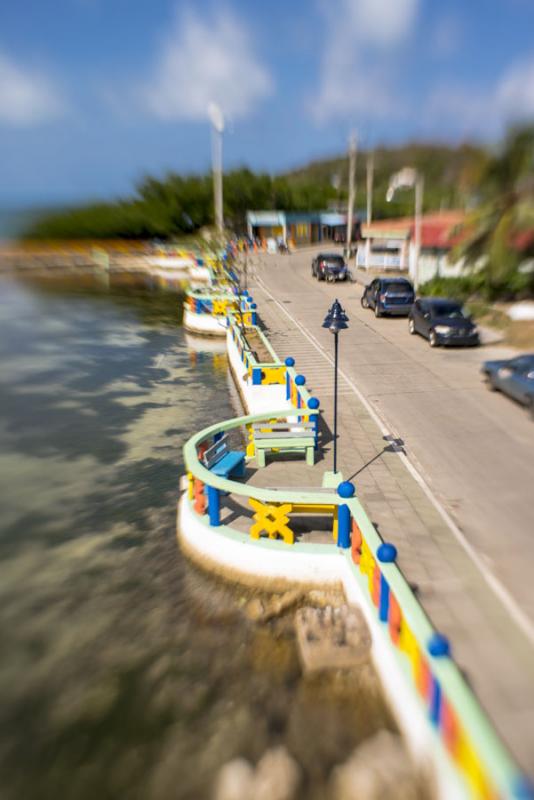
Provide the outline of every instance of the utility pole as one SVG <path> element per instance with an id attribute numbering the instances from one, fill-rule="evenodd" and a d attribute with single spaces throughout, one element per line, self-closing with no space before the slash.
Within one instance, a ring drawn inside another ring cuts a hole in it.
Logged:
<path id="1" fill-rule="evenodd" d="M 367 208 L 366 217 L 366 224 L 370 225 L 372 221 L 373 190 L 374 174 L 374 151 L 369 151 L 367 156 L 366 191 Z"/>
<path id="2" fill-rule="evenodd" d="M 357 142 L 356 134 L 352 132 L 349 142 L 349 188 L 348 203 L 346 244 L 346 252 L 347 258 L 350 258 L 351 243 L 352 239 L 353 219 L 356 188 L 356 182 L 355 178 L 356 172 Z"/>
<path id="3" fill-rule="evenodd" d="M 215 103 L 210 103 L 208 107 L 208 112 L 212 125 L 212 161 L 214 204 L 214 211 L 215 223 L 218 233 L 222 234 L 224 229 L 223 210 L 223 186 L 222 163 L 222 136 L 224 129 L 224 119 L 222 111 Z"/>
<path id="4" fill-rule="evenodd" d="M 414 286 L 416 290 L 419 285 L 419 262 L 421 247 L 421 228 L 424 185 L 424 178 L 421 173 L 417 173 L 415 183 L 415 228 L 414 232 L 415 236 L 414 273 Z"/>

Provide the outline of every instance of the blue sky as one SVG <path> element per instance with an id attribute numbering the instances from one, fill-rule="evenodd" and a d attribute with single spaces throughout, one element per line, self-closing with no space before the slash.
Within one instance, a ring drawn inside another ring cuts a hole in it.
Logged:
<path id="1" fill-rule="evenodd" d="M 126 195 L 144 173 L 207 170 L 210 160 L 210 134 L 206 108 L 210 101 L 218 102 L 226 116 L 224 155 L 226 167 L 243 164 L 274 172 L 344 150 L 350 130 L 355 128 L 363 145 L 419 139 L 460 140 L 474 137 L 496 142 L 510 121 L 534 116 L 534 3 L 529 0 L 275 0 L 263 3 L 240 0 L 27 0 L 23 3 L 7 2 L 0 5 L 0 206 L 81 200 Z"/>

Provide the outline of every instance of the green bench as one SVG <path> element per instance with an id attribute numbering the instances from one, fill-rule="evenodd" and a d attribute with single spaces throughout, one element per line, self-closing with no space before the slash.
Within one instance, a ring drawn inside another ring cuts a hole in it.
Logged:
<path id="1" fill-rule="evenodd" d="M 258 466 L 263 468 L 266 464 L 266 454 L 275 450 L 281 452 L 304 452 L 307 464 L 312 466 L 314 462 L 315 440 L 315 424 L 311 422 L 282 422 L 272 423 L 265 422 L 252 425 L 255 450 Z"/>

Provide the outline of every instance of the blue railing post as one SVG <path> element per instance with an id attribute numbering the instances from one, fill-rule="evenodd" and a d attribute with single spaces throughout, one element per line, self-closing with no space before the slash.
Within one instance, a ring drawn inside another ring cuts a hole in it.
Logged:
<path id="1" fill-rule="evenodd" d="M 295 378 L 295 382 L 296 386 L 300 388 L 305 385 L 306 380 L 304 376 L 299 374 Z M 300 391 L 297 389 L 297 408 L 299 408 L 303 405 Z M 301 422 L 301 416 L 297 416 L 297 422 Z"/>
<path id="2" fill-rule="evenodd" d="M 338 507 L 338 523 L 337 546 L 344 549 L 350 548 L 351 544 L 351 515 L 350 510 L 347 504 L 340 504 Z M 353 484 L 347 481 L 340 483 L 337 489 L 338 495 L 344 499 L 348 499 L 354 496 L 355 492 L 355 488 Z"/>
<path id="3" fill-rule="evenodd" d="M 310 420 L 314 426 L 314 438 L 315 442 L 314 449 L 317 450 L 318 448 L 318 429 L 319 413 L 312 413 L 308 415 Z M 315 397 L 311 397 L 308 401 L 308 408 L 313 411 L 319 409 L 320 404 L 319 400 Z"/>
<path id="4" fill-rule="evenodd" d="M 251 324 L 255 326 L 257 325 L 257 313 L 256 308 L 257 310 L 257 304 L 252 302 L 251 307 Z"/>
<path id="5" fill-rule="evenodd" d="M 261 385 L 262 381 L 262 372 L 261 368 L 254 367 L 252 370 L 252 384 L 255 385 Z"/>
<path id="6" fill-rule="evenodd" d="M 220 496 L 219 489 L 208 485 L 207 489 L 208 501 L 208 511 L 209 521 L 211 526 L 220 526 Z"/>
<path id="7" fill-rule="evenodd" d="M 388 582 L 380 570 L 380 581 L 379 604 L 378 608 L 379 618 L 382 622 L 388 622 L 390 597 L 390 591 Z M 377 549 L 377 560 L 381 563 L 395 563 L 397 556 L 397 549 L 392 543 L 382 542 Z"/>
<path id="8" fill-rule="evenodd" d="M 295 363 L 294 358 L 290 357 L 285 359 L 286 373 L 286 400 L 290 399 L 291 390 L 290 381 L 289 368 L 293 367 Z"/>

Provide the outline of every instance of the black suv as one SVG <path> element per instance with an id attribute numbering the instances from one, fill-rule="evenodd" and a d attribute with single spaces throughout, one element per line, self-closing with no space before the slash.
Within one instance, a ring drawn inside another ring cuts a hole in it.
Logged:
<path id="1" fill-rule="evenodd" d="M 362 308 L 373 308 L 377 318 L 384 314 L 399 315 L 407 315 L 410 311 L 415 298 L 415 294 L 412 284 L 406 278 L 377 278 L 365 287 L 361 300 Z"/>
<path id="2" fill-rule="evenodd" d="M 409 315 L 409 332 L 413 334 L 418 333 L 428 339 L 431 347 L 442 345 L 457 345 L 474 346 L 479 344 L 479 334 L 476 326 L 468 314 L 464 311 L 460 302 L 447 299 L 433 298 L 417 299 Z"/>
<path id="3" fill-rule="evenodd" d="M 326 253 L 320 253 L 312 260 L 311 275 L 319 280 L 338 281 L 348 280 L 348 272 L 344 257 L 338 254 Z"/>

